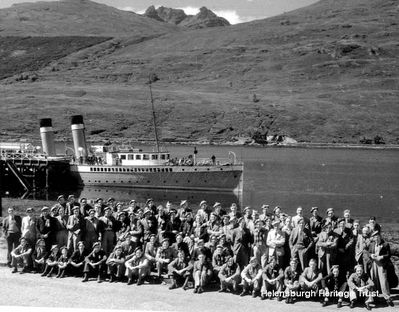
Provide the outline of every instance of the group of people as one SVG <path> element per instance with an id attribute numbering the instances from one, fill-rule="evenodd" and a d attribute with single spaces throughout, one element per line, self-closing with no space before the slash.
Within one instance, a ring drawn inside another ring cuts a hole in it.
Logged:
<path id="1" fill-rule="evenodd" d="M 361 301 L 369 311 L 375 297 L 382 295 L 387 305 L 394 306 L 389 290 L 398 284 L 391 258 L 390 245 L 382 239 L 380 226 L 372 216 L 366 225 L 352 218 L 349 210 L 345 210 L 342 217 L 336 216 L 333 208 L 328 208 L 324 217 L 320 215 L 317 206 L 310 209 L 310 217 L 305 216 L 302 207 L 298 207 L 294 216 L 289 216 L 278 206 L 272 209 L 267 205 L 262 205 L 259 212 L 246 206 L 242 211 L 233 203 L 229 209 L 224 209 L 219 202 L 211 206 L 204 200 L 195 211 L 190 209 L 188 201 L 184 200 L 175 208 L 170 202 L 157 206 L 151 198 L 141 206 L 133 200 L 128 203 L 117 202 L 112 198 L 105 201 L 99 197 L 91 207 L 86 198 L 76 199 L 72 194 L 66 198 L 60 194 L 54 207 L 42 207 L 40 216 L 36 217 L 34 208 L 27 208 L 23 218 L 15 214 L 13 207 L 8 209 L 8 216 L 3 219 L 3 229 L 8 245 L 8 261 L 13 273 L 18 272 L 18 267 L 22 267 L 21 273 L 34 272 L 49 277 L 77 276 L 86 282 L 93 277 L 98 281 L 123 282 L 140 285 L 146 282 L 162 282 L 166 275 L 171 281 L 169 289 L 181 287 L 186 290 L 194 285 L 194 293 L 203 293 L 211 283 L 220 285 L 219 292 L 230 292 L 241 296 L 250 295 L 255 298 L 284 300 L 288 303 L 293 303 L 303 297 L 319 299 L 325 307 L 334 301 L 341 308 L 344 299 L 349 299 L 351 309 Z"/>

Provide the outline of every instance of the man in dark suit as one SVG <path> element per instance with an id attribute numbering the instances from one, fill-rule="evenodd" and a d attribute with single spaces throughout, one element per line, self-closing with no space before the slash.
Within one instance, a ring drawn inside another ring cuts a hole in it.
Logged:
<path id="1" fill-rule="evenodd" d="M 46 251 L 50 251 L 52 244 L 53 246 L 56 242 L 56 237 L 57 221 L 55 218 L 50 215 L 49 207 L 44 206 L 41 210 L 41 215 L 38 219 L 37 222 L 37 226 L 40 237 L 40 238 L 45 239 L 44 240 L 46 244 Z"/>
<path id="2" fill-rule="evenodd" d="M 299 259 L 301 266 L 302 272 L 308 264 L 308 254 L 309 250 L 313 245 L 313 238 L 311 233 L 309 229 L 305 228 L 305 224 L 304 219 L 298 219 L 297 227 L 292 230 L 289 240 L 289 244 L 291 251 L 291 257 Z"/>
<path id="3" fill-rule="evenodd" d="M 7 243 L 7 263 L 10 268 L 11 266 L 11 252 L 19 245 L 19 241 L 21 237 L 21 225 L 22 221 L 21 217 L 15 214 L 14 208 L 10 207 L 8 210 L 8 215 L 3 221 L 3 230 Z"/>

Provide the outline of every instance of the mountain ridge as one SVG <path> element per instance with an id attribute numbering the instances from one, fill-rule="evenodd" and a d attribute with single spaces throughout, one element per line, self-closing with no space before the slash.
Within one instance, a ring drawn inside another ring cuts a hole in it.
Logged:
<path id="1" fill-rule="evenodd" d="M 18 75 L 2 80 L 4 97 L 0 102 L 3 112 L 0 116 L 1 132 L 13 137 L 32 136 L 37 126 L 34 118 L 51 113 L 58 125 L 70 114 L 85 114 L 90 139 L 117 138 L 123 140 L 131 138 L 152 139 L 152 125 L 150 121 L 149 94 L 147 83 L 149 73 L 156 73 L 160 80 L 153 84 L 153 90 L 161 139 L 165 141 L 180 141 L 226 142 L 238 137 L 252 136 L 257 133 L 284 134 L 301 142 L 357 143 L 364 138 L 383 137 L 387 144 L 399 143 L 399 109 L 397 103 L 399 84 L 399 29 L 397 19 L 399 0 L 324 0 L 310 6 L 267 19 L 224 27 L 167 31 L 150 37 L 131 36 L 101 43 L 74 52 L 35 71 L 35 82 L 17 81 Z M 3 62 L 18 61 L 19 49 L 16 45 L 13 51 L 4 56 Z M 25 111 L 34 108 L 28 119 Z"/>

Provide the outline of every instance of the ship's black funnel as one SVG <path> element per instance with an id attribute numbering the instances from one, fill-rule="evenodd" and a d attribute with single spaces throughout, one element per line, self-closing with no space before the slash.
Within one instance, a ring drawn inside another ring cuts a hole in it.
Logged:
<path id="1" fill-rule="evenodd" d="M 52 120 L 49 118 L 42 118 L 44 119 L 40 119 L 40 134 L 41 136 L 43 153 L 47 154 L 49 156 L 56 156 L 54 137 L 54 132 L 52 126 Z"/>
<path id="2" fill-rule="evenodd" d="M 44 119 L 40 119 L 40 127 L 52 127 L 52 119 L 50 118 L 42 118 Z"/>
<path id="3" fill-rule="evenodd" d="M 75 116 L 71 116 L 71 125 L 78 124 L 83 124 L 83 116 L 81 115 L 73 115 Z"/>

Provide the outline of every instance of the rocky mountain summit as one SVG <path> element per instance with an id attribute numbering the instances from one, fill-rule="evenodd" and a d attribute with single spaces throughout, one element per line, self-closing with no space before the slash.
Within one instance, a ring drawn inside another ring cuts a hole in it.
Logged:
<path id="1" fill-rule="evenodd" d="M 264 140 L 271 136 L 293 138 L 299 142 L 352 143 L 385 142 L 389 144 L 399 144 L 399 90 L 399 29 L 398 24 L 399 0 L 322 0 L 309 6 L 266 19 L 224 27 L 189 28 L 180 26 L 187 20 L 165 9 L 162 15 L 156 11 L 158 20 L 88 1 L 69 0 L 58 2 L 42 2 L 17 5 L 0 11 L 0 138 L 34 138 L 38 136 L 37 119 L 50 116 L 58 128 L 58 138 L 70 138 L 70 130 L 65 119 L 74 114 L 84 114 L 89 140 L 153 140 L 153 131 L 148 85 L 149 74 L 154 73 L 160 78 L 152 87 L 160 139 L 165 142 L 232 142 L 238 138 L 252 137 Z M 164 14 L 173 16 L 178 24 L 164 22 Z M 197 19 L 203 18 L 201 11 Z"/>
<path id="2" fill-rule="evenodd" d="M 148 8 L 144 14 L 144 16 L 154 19 L 158 21 L 162 21 L 167 23 L 196 29 L 210 27 L 229 26 L 230 24 L 225 18 L 218 16 L 213 12 L 205 7 L 201 7 L 199 13 L 195 15 L 188 15 L 181 9 L 177 9 L 169 8 L 161 6 L 156 9 L 153 5 Z"/>

